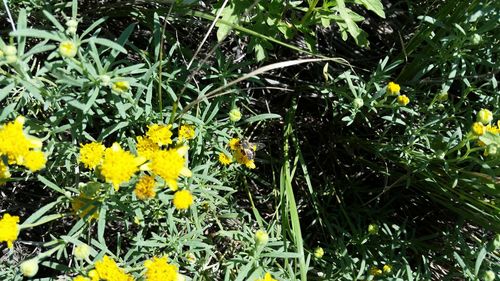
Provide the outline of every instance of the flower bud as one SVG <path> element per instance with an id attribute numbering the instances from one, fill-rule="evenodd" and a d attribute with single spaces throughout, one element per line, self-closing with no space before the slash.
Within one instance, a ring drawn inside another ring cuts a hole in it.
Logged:
<path id="1" fill-rule="evenodd" d="M 255 236 L 254 238 L 258 246 L 259 245 L 265 245 L 268 243 L 269 237 L 266 231 L 264 230 L 259 230 L 255 232 Z"/>
<path id="2" fill-rule="evenodd" d="M 480 122 L 485 125 L 490 124 L 493 119 L 493 115 L 491 111 L 487 109 L 482 109 L 478 112 L 477 117 L 477 121 Z"/>
<path id="3" fill-rule="evenodd" d="M 474 33 L 476 34 L 473 34 L 470 38 L 471 43 L 474 45 L 479 45 L 482 41 L 482 36 L 480 34 Z"/>
<path id="4" fill-rule="evenodd" d="M 354 108 L 357 109 L 358 109 L 362 107 L 363 107 L 364 103 L 363 99 L 359 98 L 356 98 L 352 101 L 354 102 L 352 103 Z"/>
<path id="5" fill-rule="evenodd" d="M 5 56 L 16 56 L 17 54 L 17 48 L 15 46 L 11 45 L 7 45 L 6 47 L 5 45 L 4 51 L 3 49 Z"/>
<path id="6" fill-rule="evenodd" d="M 241 119 L 242 115 L 239 109 L 240 108 L 233 108 L 229 113 L 229 118 L 231 122 L 237 122 Z"/>
<path id="7" fill-rule="evenodd" d="M 78 26 L 78 22 L 76 21 L 77 20 L 71 19 L 67 21 L 66 24 L 67 27 L 72 27 L 76 28 Z"/>
<path id="8" fill-rule="evenodd" d="M 379 226 L 376 224 L 370 224 L 368 227 L 368 233 L 371 235 L 377 235 L 379 230 Z"/>
<path id="9" fill-rule="evenodd" d="M 107 75 L 104 74 L 104 75 L 99 76 L 100 81 L 100 85 L 103 86 L 109 86 L 110 80 L 111 82 L 111 77 Z"/>
<path id="10" fill-rule="evenodd" d="M 324 252 L 323 248 L 319 247 L 317 247 L 314 251 L 314 256 L 316 259 L 320 259 L 324 256 Z"/>
<path id="11" fill-rule="evenodd" d="M 387 274 L 392 272 L 392 266 L 389 264 L 385 264 L 383 267 L 383 272 Z"/>
<path id="12" fill-rule="evenodd" d="M 20 265 L 20 269 L 22 274 L 26 277 L 32 277 L 36 275 L 38 271 L 39 267 L 37 258 L 33 258 L 22 262 Z"/>
<path id="13" fill-rule="evenodd" d="M 399 104 L 403 106 L 406 106 L 410 101 L 410 99 L 405 95 L 399 95 L 397 98 L 398 105 Z"/>
<path id="14" fill-rule="evenodd" d="M 62 57 L 71 58 L 75 57 L 78 49 L 75 43 L 71 41 L 64 41 L 60 43 L 59 48 L 59 52 Z"/>
<path id="15" fill-rule="evenodd" d="M 496 144 L 492 143 L 493 144 L 488 145 L 486 149 L 486 151 L 487 155 L 491 155 L 493 156 L 497 154 L 498 150 L 498 146 Z"/>
<path id="16" fill-rule="evenodd" d="M 444 91 L 442 92 L 440 92 L 437 96 L 437 100 L 441 101 L 445 101 L 448 100 L 448 92 Z"/>
<path id="17" fill-rule="evenodd" d="M 88 245 L 84 244 L 79 244 L 81 245 L 76 246 L 74 250 L 74 256 L 78 259 L 84 260 L 88 258 L 90 254 L 90 248 Z"/>
<path id="18" fill-rule="evenodd" d="M 489 270 L 485 272 L 483 276 L 484 281 L 494 281 L 496 277 L 495 273 L 493 271 Z"/>

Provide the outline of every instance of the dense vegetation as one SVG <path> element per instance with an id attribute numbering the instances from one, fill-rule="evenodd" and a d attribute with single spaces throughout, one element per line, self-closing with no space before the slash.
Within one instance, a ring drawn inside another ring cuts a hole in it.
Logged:
<path id="1" fill-rule="evenodd" d="M 498 84 L 500 2 L 492 1 L 271 0 L 195 1 L 190 0 L 126 1 L 12 0 L 3 2 L 0 47 L 0 280 L 16 280 L 194 280 L 279 281 L 296 280 L 495 280 L 500 270 L 500 99 Z"/>

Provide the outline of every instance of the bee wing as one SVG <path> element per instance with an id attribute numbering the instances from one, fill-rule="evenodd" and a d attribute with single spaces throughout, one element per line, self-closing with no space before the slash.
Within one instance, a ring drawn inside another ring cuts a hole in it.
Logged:
<path id="1" fill-rule="evenodd" d="M 257 151 L 263 149 L 265 146 L 265 144 L 257 142 L 258 143 L 252 143 L 252 148 L 255 150 L 253 151 Z"/>

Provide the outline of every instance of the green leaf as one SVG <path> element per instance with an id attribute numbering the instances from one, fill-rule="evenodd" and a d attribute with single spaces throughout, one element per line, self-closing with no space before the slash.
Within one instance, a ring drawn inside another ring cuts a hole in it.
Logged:
<path id="1" fill-rule="evenodd" d="M 360 4 L 366 7 L 367 9 L 372 11 L 382 18 L 385 18 L 385 14 L 383 9 L 383 5 L 381 1 L 379 0 L 356 0 L 356 3 Z"/>
<path id="2" fill-rule="evenodd" d="M 38 38 L 47 39 L 55 41 L 62 41 L 63 39 L 56 34 L 48 32 L 43 30 L 31 29 L 19 29 L 16 31 L 14 31 L 9 34 L 11 36 L 18 36 L 31 37 Z"/>
<path id="3" fill-rule="evenodd" d="M 92 42 L 103 46 L 108 47 L 119 52 L 126 54 L 127 52 L 127 50 L 123 47 L 117 43 L 108 39 L 102 38 L 96 38 L 94 37 L 90 39 L 89 38 L 88 42 Z"/>
<path id="4" fill-rule="evenodd" d="M 481 265 L 487 253 L 486 247 L 483 247 L 480 251 L 478 255 L 476 260 L 475 265 L 474 275 L 478 275 Z"/>
<path id="5" fill-rule="evenodd" d="M 225 21 L 229 23 L 236 24 L 238 20 L 238 15 L 235 14 L 235 5 L 233 4 L 229 4 L 231 5 L 226 6 L 221 13 L 221 20 Z M 217 23 L 216 26 L 218 27 L 217 34 L 217 38 L 220 43 L 229 33 L 232 29 L 231 25 Z"/>

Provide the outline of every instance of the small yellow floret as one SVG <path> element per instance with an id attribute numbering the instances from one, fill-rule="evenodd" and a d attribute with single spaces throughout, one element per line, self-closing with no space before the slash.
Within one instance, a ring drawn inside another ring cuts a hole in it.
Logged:
<path id="1" fill-rule="evenodd" d="M 160 146 L 172 144 L 172 140 L 171 138 L 173 134 L 172 135 L 171 129 L 172 125 L 165 125 L 153 124 L 148 126 L 148 130 L 146 134 L 150 139 L 158 145 Z"/>
<path id="2" fill-rule="evenodd" d="M 7 213 L 5 214 L 4 214 L 2 219 L 0 219 L 0 242 L 7 242 L 8 249 L 13 247 L 13 242 L 17 239 L 19 232 L 19 217 L 17 216 L 11 216 L 11 215 Z"/>
<path id="3" fill-rule="evenodd" d="M 230 149 L 234 151 L 234 150 L 238 150 L 239 148 L 240 143 L 240 139 L 238 138 L 232 138 L 231 140 L 230 138 L 229 145 Z"/>
<path id="4" fill-rule="evenodd" d="M 181 142 L 184 140 L 189 140 L 194 138 L 195 136 L 195 131 L 194 126 L 190 125 L 181 125 L 178 131 L 179 138 L 179 142 Z"/>
<path id="5" fill-rule="evenodd" d="M 134 280 L 132 276 L 128 274 L 126 274 L 124 270 L 118 266 L 114 260 L 105 255 L 102 260 L 95 262 L 95 269 L 99 278 L 99 279 L 109 281 L 132 281 Z"/>
<path id="6" fill-rule="evenodd" d="M 59 48 L 59 52 L 62 57 L 72 58 L 76 56 L 78 48 L 77 47 L 75 43 L 71 41 L 64 41 L 60 43 Z"/>
<path id="7" fill-rule="evenodd" d="M 105 149 L 105 146 L 100 143 L 96 142 L 92 142 L 81 146 L 80 151 L 79 162 L 83 163 L 86 168 L 91 169 L 95 169 L 102 161 Z"/>
<path id="8" fill-rule="evenodd" d="M 3 160 L 0 157 L 0 185 L 4 184 L 8 178 L 9 179 L 11 176 L 8 166 L 4 164 Z"/>
<path id="9" fill-rule="evenodd" d="M 188 168 L 184 167 L 185 158 L 183 156 L 186 152 L 186 147 L 182 147 L 178 149 L 160 150 L 152 156 L 150 165 L 153 172 L 163 178 L 172 191 L 176 191 L 178 187 L 177 182 L 179 176 L 191 177 L 191 172 Z"/>
<path id="10" fill-rule="evenodd" d="M 129 152 L 122 149 L 118 143 L 114 143 L 111 147 L 106 149 L 104 153 L 104 158 L 101 167 L 101 172 L 102 176 L 106 179 L 106 181 L 112 184 L 116 191 L 118 191 L 120 184 L 124 183 L 129 181 L 134 174 L 139 170 L 139 166 L 141 161 Z"/>
<path id="11" fill-rule="evenodd" d="M 385 264 L 383 267 L 383 272 L 386 273 L 391 273 L 392 271 L 392 266 L 389 264 Z"/>
<path id="12" fill-rule="evenodd" d="M 398 95 L 400 91 L 400 85 L 392 81 L 388 83 L 387 88 L 387 94 L 391 95 L 392 96 Z"/>
<path id="13" fill-rule="evenodd" d="M 219 162 L 223 165 L 228 165 L 232 163 L 233 162 L 232 158 L 223 152 L 220 152 L 218 156 L 218 158 Z"/>
<path id="14" fill-rule="evenodd" d="M 145 261 L 144 265 L 146 269 L 145 277 L 147 281 L 178 281 L 178 269 L 175 265 L 169 264 L 166 257 L 158 258 L 159 257 L 154 257 L 150 260 Z"/>
<path id="15" fill-rule="evenodd" d="M 123 93 L 128 91 L 130 87 L 130 85 L 128 81 L 117 81 L 113 83 L 111 87 L 112 89 L 113 90 L 120 93 Z"/>
<path id="16" fill-rule="evenodd" d="M 156 194 L 155 189 L 156 182 L 154 177 L 152 176 L 142 176 L 136 184 L 134 192 L 137 198 L 141 200 L 145 200 L 150 198 L 154 198 Z"/>
<path id="17" fill-rule="evenodd" d="M 472 131 L 474 135 L 478 136 L 482 136 L 486 131 L 486 127 L 480 122 L 474 122 L 472 126 Z"/>
<path id="18" fill-rule="evenodd" d="M 77 276 L 74 278 L 73 277 L 73 281 L 90 281 L 92 280 L 87 277 L 86 277 L 79 275 Z"/>
<path id="19" fill-rule="evenodd" d="M 182 191 L 178 191 L 174 194 L 173 201 L 174 206 L 179 210 L 183 210 L 188 209 L 193 202 L 193 197 L 190 191 L 186 190 L 180 190 Z"/>
<path id="20" fill-rule="evenodd" d="M 155 153 L 159 150 L 160 150 L 160 147 L 148 137 L 138 136 L 137 139 L 137 143 L 136 147 L 138 155 L 145 158 L 145 159 L 150 160 Z"/>
<path id="21" fill-rule="evenodd" d="M 276 279 L 272 278 L 272 275 L 268 272 L 267 272 L 264 277 L 265 278 L 261 278 L 255 280 L 257 281 L 277 281 Z"/>
<path id="22" fill-rule="evenodd" d="M 399 104 L 403 106 L 406 106 L 410 101 L 410 99 L 405 95 L 399 95 L 397 98 L 398 105 Z"/>
<path id="23" fill-rule="evenodd" d="M 23 166 L 24 166 L 30 170 L 31 172 L 35 172 L 40 170 L 45 167 L 46 161 L 47 161 L 45 156 L 43 152 L 41 151 L 35 150 L 31 150 L 26 154 L 24 159 Z"/>
<path id="24" fill-rule="evenodd" d="M 377 276 L 378 276 L 382 275 L 383 271 L 380 269 L 376 267 L 371 267 L 369 271 L 370 275 Z"/>

